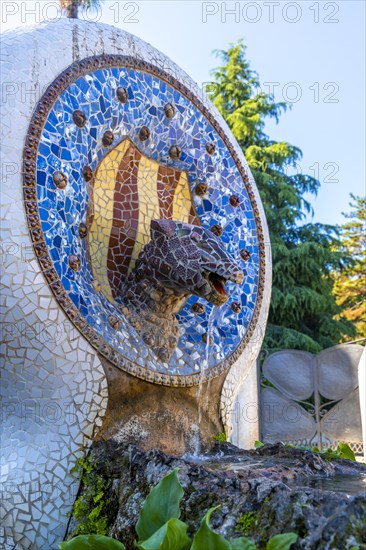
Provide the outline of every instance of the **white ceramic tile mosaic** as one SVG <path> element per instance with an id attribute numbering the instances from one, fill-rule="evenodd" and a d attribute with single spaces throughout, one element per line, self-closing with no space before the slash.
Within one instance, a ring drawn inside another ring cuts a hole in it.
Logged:
<path id="1" fill-rule="evenodd" d="M 165 56 L 141 40 L 119 29 L 99 24 L 80 21 L 61 20 L 36 26 L 28 26 L 3 34 L 1 48 L 4 61 L 2 75 L 6 97 L 1 106 L 2 174 L 1 200 L 3 217 L 2 228 L 2 305 L 4 341 L 2 352 L 4 357 L 2 389 L 3 395 L 2 468 L 1 487 L 3 494 L 1 544 L 6 549 L 42 549 L 55 548 L 64 535 L 68 515 L 79 483 L 69 472 L 92 438 L 101 421 L 106 408 L 107 388 L 104 372 L 95 351 L 67 318 L 51 292 L 40 270 L 28 232 L 23 206 L 21 169 L 24 141 L 35 106 L 48 85 L 73 62 L 93 55 L 110 54 L 129 55 L 149 62 L 171 75 L 191 90 L 217 119 L 229 137 L 231 133 L 217 112 L 187 75 Z M 263 337 L 269 304 L 271 280 L 269 238 L 260 201 L 256 196 L 264 232 L 266 266 L 264 295 L 256 328 L 243 354 L 228 372 L 221 399 L 221 408 L 226 427 L 230 430 L 230 412 L 240 386 L 259 351 Z M 231 137 L 232 143 L 241 162 L 247 168 L 242 152 Z"/>

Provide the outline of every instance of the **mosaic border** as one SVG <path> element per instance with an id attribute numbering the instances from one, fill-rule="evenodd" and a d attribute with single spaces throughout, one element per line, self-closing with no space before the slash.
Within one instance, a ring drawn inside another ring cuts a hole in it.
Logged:
<path id="1" fill-rule="evenodd" d="M 177 387 L 187 387 L 198 385 L 202 380 L 202 374 L 186 375 L 173 375 L 154 372 L 130 362 L 113 349 L 87 322 L 73 303 L 58 276 L 48 252 L 41 226 L 36 193 L 37 170 L 36 163 L 38 148 L 44 124 L 53 105 L 63 91 L 79 78 L 93 71 L 105 68 L 124 68 L 137 69 L 157 77 L 167 83 L 180 92 L 195 105 L 214 128 L 228 149 L 235 163 L 245 185 L 254 214 L 259 246 L 259 278 L 257 300 L 251 321 L 245 335 L 233 353 L 205 373 L 204 380 L 209 380 L 222 374 L 240 357 L 253 334 L 257 324 L 263 298 L 266 271 L 264 234 L 259 210 L 249 178 L 230 140 L 220 125 L 198 97 L 174 77 L 151 63 L 129 56 L 107 54 L 85 58 L 81 61 L 76 61 L 60 74 L 49 86 L 37 104 L 29 125 L 23 152 L 23 192 L 25 212 L 30 236 L 42 272 L 58 303 L 73 324 L 92 346 L 96 351 L 115 366 L 130 374 L 149 382 L 161 385 Z"/>

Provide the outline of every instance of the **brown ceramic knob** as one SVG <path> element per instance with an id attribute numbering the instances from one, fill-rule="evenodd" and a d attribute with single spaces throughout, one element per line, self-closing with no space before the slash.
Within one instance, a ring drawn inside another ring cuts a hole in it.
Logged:
<path id="1" fill-rule="evenodd" d="M 211 142 L 210 142 L 206 144 L 206 151 L 209 155 L 213 155 L 213 154 L 215 151 L 215 145 Z"/>
<path id="2" fill-rule="evenodd" d="M 35 181 L 34 175 L 30 174 L 25 172 L 24 175 L 24 180 L 26 185 L 28 186 L 35 187 L 36 184 Z"/>
<path id="3" fill-rule="evenodd" d="M 69 265 L 74 272 L 79 271 L 81 266 L 81 262 L 79 257 L 77 255 L 71 254 L 69 257 Z"/>
<path id="4" fill-rule="evenodd" d="M 210 228 L 212 232 L 213 233 L 218 237 L 220 237 L 222 235 L 223 231 L 222 227 L 218 224 L 215 224 Z"/>
<path id="5" fill-rule="evenodd" d="M 98 280 L 94 280 L 93 283 L 93 287 L 96 292 L 100 292 L 101 290 L 101 284 Z"/>
<path id="6" fill-rule="evenodd" d="M 240 313 L 240 312 L 242 308 L 241 304 L 238 302 L 235 301 L 231 303 L 231 310 L 236 314 Z"/>
<path id="7" fill-rule="evenodd" d="M 213 337 L 211 335 L 209 336 L 207 332 L 203 334 L 202 335 L 202 339 L 206 344 L 213 345 L 214 341 Z"/>
<path id="8" fill-rule="evenodd" d="M 33 241 L 37 242 L 41 240 L 43 235 L 41 229 L 39 228 L 35 229 L 33 229 L 32 232 Z"/>
<path id="9" fill-rule="evenodd" d="M 249 260 L 250 256 L 251 256 L 250 252 L 246 249 L 242 249 L 240 252 L 241 258 L 246 261 Z"/>
<path id="10" fill-rule="evenodd" d="M 164 347 L 160 347 L 158 350 L 157 354 L 159 359 L 163 362 L 164 362 L 168 361 L 170 354 L 168 349 Z"/>
<path id="11" fill-rule="evenodd" d="M 191 311 L 197 314 L 200 314 L 204 313 L 205 309 L 205 307 L 201 304 L 197 302 L 198 303 L 194 303 L 191 307 Z"/>
<path id="12" fill-rule="evenodd" d="M 103 135 L 102 142 L 105 147 L 109 146 L 113 143 L 114 139 L 114 136 L 112 132 L 112 131 L 107 130 Z"/>
<path id="13" fill-rule="evenodd" d="M 43 270 L 47 270 L 52 268 L 53 266 L 53 264 L 50 258 L 40 258 L 40 263 Z"/>
<path id="14" fill-rule="evenodd" d="M 93 176 L 93 172 L 90 166 L 84 166 L 83 169 L 83 177 L 86 182 L 88 182 L 92 180 Z"/>
<path id="15" fill-rule="evenodd" d="M 30 214 L 36 214 L 37 212 L 37 203 L 32 201 L 27 201 L 25 202 L 27 213 Z"/>
<path id="16" fill-rule="evenodd" d="M 166 117 L 170 119 L 174 116 L 175 112 L 175 108 L 174 107 L 171 103 L 167 103 L 164 107 L 164 113 Z"/>
<path id="17" fill-rule="evenodd" d="M 28 217 L 28 221 L 31 227 L 34 228 L 40 228 L 40 224 L 39 217 L 36 215 L 29 215 Z"/>
<path id="18" fill-rule="evenodd" d="M 206 183 L 201 183 L 203 182 L 199 183 L 198 183 L 195 189 L 195 191 L 196 195 L 201 196 L 205 195 L 207 193 L 208 187 Z"/>
<path id="19" fill-rule="evenodd" d="M 172 160 L 177 160 L 179 159 L 182 152 L 180 148 L 177 146 L 174 145 L 170 147 L 169 152 L 169 156 L 170 156 Z"/>
<path id="20" fill-rule="evenodd" d="M 119 325 L 119 321 L 118 318 L 112 315 L 109 315 L 107 319 L 108 323 L 114 330 L 118 330 Z"/>
<path id="21" fill-rule="evenodd" d="M 67 185 L 68 182 L 67 177 L 63 172 L 59 171 L 55 171 L 53 174 L 53 181 L 55 185 L 58 189 L 64 189 Z"/>
<path id="22" fill-rule="evenodd" d="M 48 251 L 46 246 L 45 243 L 39 243 L 34 246 L 34 250 L 36 254 L 37 257 L 38 255 L 38 258 L 42 258 L 43 256 L 47 256 Z"/>
<path id="23" fill-rule="evenodd" d="M 143 333 L 142 336 L 143 341 L 149 346 L 153 346 L 155 343 L 155 341 L 153 335 L 149 333 Z"/>
<path id="24" fill-rule="evenodd" d="M 230 205 L 236 208 L 239 206 L 240 202 L 239 196 L 233 195 L 229 198 Z"/>
<path id="25" fill-rule="evenodd" d="M 80 127 L 78 128 L 82 128 L 85 126 L 86 122 L 86 117 L 84 113 L 80 110 L 75 110 L 72 115 L 73 120 L 76 126 Z"/>
<path id="26" fill-rule="evenodd" d="M 116 91 L 116 95 L 118 100 L 122 103 L 126 103 L 128 100 L 128 92 L 126 88 L 122 87 L 118 87 Z"/>
<path id="27" fill-rule="evenodd" d="M 85 223 L 81 222 L 79 226 L 79 230 L 78 230 L 80 238 L 84 239 L 87 235 L 87 227 Z"/>
<path id="28" fill-rule="evenodd" d="M 29 187 L 31 188 L 25 187 L 23 189 L 24 194 L 24 198 L 27 200 L 36 200 L 36 192 L 35 188 Z"/>
<path id="29" fill-rule="evenodd" d="M 168 348 L 174 350 L 176 348 L 177 344 L 177 338 L 173 337 L 175 336 L 170 336 L 168 339 Z"/>
<path id="30" fill-rule="evenodd" d="M 141 141 L 145 141 L 149 139 L 150 135 L 150 131 L 148 127 L 144 126 L 140 129 L 139 134 L 139 138 Z"/>

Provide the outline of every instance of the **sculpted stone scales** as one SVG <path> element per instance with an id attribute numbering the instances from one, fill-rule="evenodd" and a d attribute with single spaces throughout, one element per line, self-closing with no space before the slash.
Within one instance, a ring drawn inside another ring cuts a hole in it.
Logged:
<path id="1" fill-rule="evenodd" d="M 142 337 L 143 341 L 151 348 L 162 361 L 168 361 L 177 345 L 179 336 L 179 327 L 176 316 L 192 294 L 203 298 L 214 305 L 219 306 L 227 302 L 228 294 L 224 285 L 228 280 L 240 285 L 243 281 L 243 273 L 232 257 L 226 252 L 219 240 L 213 233 L 205 228 L 170 220 L 151 220 L 151 240 L 144 248 L 122 288 L 122 299 L 125 306 L 122 311 L 132 325 Z"/>

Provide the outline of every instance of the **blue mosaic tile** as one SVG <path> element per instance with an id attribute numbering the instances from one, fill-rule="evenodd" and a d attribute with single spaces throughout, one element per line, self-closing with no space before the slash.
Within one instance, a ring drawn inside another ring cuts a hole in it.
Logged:
<path id="1" fill-rule="evenodd" d="M 103 68 L 80 78 L 61 94 L 51 110 L 44 125 L 37 156 L 37 191 L 39 211 L 46 244 L 58 274 L 74 305 L 109 345 L 124 357 L 141 365 L 164 373 L 185 375 L 197 372 L 206 360 L 209 345 L 211 365 L 204 365 L 207 369 L 233 353 L 243 338 L 252 318 L 257 298 L 259 275 L 259 259 L 258 238 L 253 210 L 240 173 L 226 145 L 207 119 L 188 98 L 158 77 L 136 69 L 122 68 Z M 92 284 L 95 267 L 89 253 L 88 239 L 80 239 L 78 229 L 79 223 L 87 220 L 92 204 L 89 184 L 83 178 L 83 166 L 89 166 L 95 173 L 103 160 L 128 137 L 141 154 L 163 166 L 186 172 L 193 204 L 200 224 L 208 229 L 218 224 L 222 229 L 221 242 L 235 258 L 245 274 L 244 282 L 239 288 L 231 282 L 226 285 L 231 298 L 220 308 L 215 308 L 193 295 L 177 316 L 181 333 L 178 346 L 168 363 L 162 363 L 144 345 L 135 331 L 128 323 L 121 312 L 118 298 L 114 299 L 102 292 L 96 292 Z M 52 177 L 56 169 L 63 172 L 69 181 L 66 189 L 56 189 Z M 86 116 L 86 125 L 79 129 L 72 119 L 74 110 L 81 110 Z M 76 273 L 67 265 L 71 253 L 81 257 L 81 270 Z M 203 197 L 195 196 L 195 185 L 200 181 L 208 183 L 208 193 Z M 128 102 L 120 103 L 115 95 L 118 86 L 128 89 Z M 103 146 L 102 141 L 103 133 L 113 129 L 114 139 L 112 146 Z M 174 105 L 175 113 L 172 119 L 165 118 L 163 107 L 168 101 Z M 183 150 L 179 159 L 171 160 L 169 150 L 175 144 Z M 114 315 L 120 322 L 117 332 L 107 324 L 107 315 Z M 139 131 L 143 125 L 150 129 L 150 139 L 139 141 Z M 198 303 L 205 305 L 205 311 L 199 315 L 192 313 L 191 306 Z M 201 337 L 209 330 L 211 323 L 213 342 L 206 344 Z M 204 148 L 207 142 L 215 143 L 215 151 L 210 157 Z M 235 315 L 231 309 L 233 301 L 242 304 L 242 310 Z M 232 195 L 238 196 L 239 206 L 234 208 L 229 202 Z M 245 248 L 251 256 L 244 261 L 239 254 Z"/>

